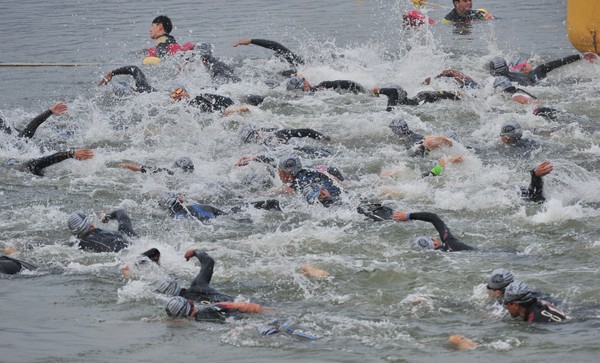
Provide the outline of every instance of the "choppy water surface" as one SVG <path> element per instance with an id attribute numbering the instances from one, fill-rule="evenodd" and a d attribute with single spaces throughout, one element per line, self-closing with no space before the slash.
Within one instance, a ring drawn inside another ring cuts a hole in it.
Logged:
<path id="1" fill-rule="evenodd" d="M 97 157 L 84 163 L 70 160 L 48 169 L 45 179 L 2 169 L 0 176 L 0 240 L 11 242 L 19 251 L 16 257 L 40 265 L 39 271 L 1 278 L 0 361 L 181 361 L 193 359 L 225 361 L 464 361 L 533 359 L 592 361 L 597 356 L 599 219 L 597 121 L 600 116 L 599 67 L 582 61 L 562 68 L 530 90 L 548 105 L 580 116 L 551 123 L 530 114 L 534 106 L 521 106 L 493 93 L 485 65 L 498 52 L 528 54 L 536 63 L 574 54 L 564 31 L 564 1 L 477 1 L 501 19 L 460 31 L 448 25 L 405 31 L 398 20 L 409 4 L 396 1 L 317 1 L 285 2 L 249 0 L 232 2 L 83 2 L 41 3 L 30 1 L 0 5 L 6 39 L 0 46 L 1 62 L 79 62 L 99 65 L 73 68 L 0 68 L 2 117 L 18 127 L 59 99 L 69 103 L 67 115 L 50 118 L 27 146 L 0 134 L 0 158 L 32 158 L 66 146 L 93 147 Z M 331 136 L 332 157 L 306 161 L 313 164 L 329 163 L 337 166 L 349 177 L 345 206 L 328 209 L 307 205 L 292 196 L 278 195 L 279 181 L 271 180 L 263 165 L 235 168 L 239 156 L 260 153 L 262 148 L 240 144 L 237 128 L 246 122 L 273 128 L 310 127 Z M 167 274 L 186 284 L 198 271 L 198 262 L 184 262 L 183 252 L 192 246 L 208 251 L 218 262 L 212 283 L 217 289 L 273 307 L 273 316 L 294 318 L 322 339 L 308 343 L 285 337 L 261 337 L 255 329 L 269 317 L 255 317 L 222 325 L 170 321 L 164 313 L 165 297 L 152 292 L 153 283 Z M 271 88 L 264 81 L 284 82 L 276 74 L 287 66 L 270 56 L 270 51 L 253 46 L 232 48 L 233 41 L 247 37 L 278 40 L 308 60 L 300 70 L 315 84 L 323 80 L 352 79 L 369 88 L 400 83 L 412 97 L 421 90 L 456 90 L 454 83 L 421 84 L 422 80 L 446 68 L 459 68 L 485 87 L 465 94 L 461 102 L 446 101 L 385 112 L 385 98 L 328 92 L 311 95 L 288 95 L 282 86 Z M 119 98 L 95 84 L 103 72 L 123 64 L 141 64 L 140 50 L 148 46 L 149 21 L 160 12 L 170 15 L 177 27 L 172 33 L 181 42 L 211 41 L 216 54 L 234 67 L 242 83 L 215 86 L 201 65 L 178 72 L 176 61 L 142 68 L 159 92 Z M 557 326 L 530 326 L 504 317 L 501 308 L 487 299 L 483 280 L 496 267 L 509 267 L 521 280 L 560 299 L 573 322 Z M 68 246 L 67 216 L 75 209 L 96 213 L 117 208 L 128 210 L 141 239 L 121 253 L 92 254 Z M 409 249 L 415 236 L 436 232 L 428 223 L 372 223 L 354 211 L 361 198 L 382 202 L 399 209 L 437 212 L 461 240 L 482 250 L 474 253 L 422 253 Z M 443 177 L 422 179 L 419 174 L 436 164 L 437 152 L 422 160 L 409 158 L 387 127 L 392 117 L 403 115 L 415 132 L 442 133 L 452 129 L 479 154 L 458 146 L 446 153 L 464 153 L 465 163 L 448 168 Z M 242 199 L 280 198 L 284 213 L 255 211 L 205 224 L 167 219 L 155 202 L 166 189 L 184 193 L 189 200 L 201 200 L 226 208 Z M 181 82 L 195 95 L 205 89 L 234 98 L 251 92 L 268 96 L 264 105 L 243 116 L 208 115 L 170 101 L 165 91 Z M 550 137 L 536 136 L 543 149 L 526 160 L 496 153 L 499 127 L 508 117 L 518 120 L 526 130 L 570 124 Z M 553 160 L 555 171 L 545 178 L 547 202 L 543 206 L 522 204 L 512 186 L 527 183 L 530 164 L 545 159 Z M 138 174 L 117 168 L 124 161 L 167 166 L 185 154 L 197 165 L 194 176 Z M 118 266 L 152 246 L 162 251 L 162 268 L 131 280 L 121 278 Z M 478 342 L 476 351 L 452 352 L 443 342 L 457 332 Z M 327 270 L 331 276 L 321 280 L 308 279 L 297 272 L 303 262 Z M 243 183 L 252 175 L 273 186 Z M 428 14 L 439 20 L 448 10 L 432 9 Z M 380 177 L 381 171 L 394 171 L 393 177 Z"/>

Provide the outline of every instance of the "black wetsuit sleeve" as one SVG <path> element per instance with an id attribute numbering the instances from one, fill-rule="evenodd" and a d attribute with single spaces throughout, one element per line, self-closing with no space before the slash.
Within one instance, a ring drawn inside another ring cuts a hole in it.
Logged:
<path id="1" fill-rule="evenodd" d="M 463 243 L 455 238 L 452 234 L 449 229 L 443 221 L 438 215 L 434 213 L 424 212 L 418 212 L 414 213 L 410 213 L 409 220 L 417 220 L 426 221 L 432 223 L 436 229 L 439 235 L 441 240 L 444 244 L 447 250 L 453 251 L 470 250 L 474 250 L 474 248 Z"/>
<path id="2" fill-rule="evenodd" d="M 200 262 L 201 266 L 201 270 L 192 282 L 192 287 L 198 286 L 204 289 L 209 285 L 212 278 L 213 273 L 214 269 L 214 262 L 213 258 L 206 253 L 202 251 L 196 250 L 194 252 L 194 256 L 197 257 Z"/>
<path id="3" fill-rule="evenodd" d="M 418 105 L 422 103 L 432 103 L 443 99 L 460 100 L 459 96 L 456 92 L 442 91 L 424 91 L 417 94 L 415 98 L 409 100 L 409 104 L 414 105 Z"/>
<path id="4" fill-rule="evenodd" d="M 365 92 L 364 88 L 356 82 L 347 80 L 336 80 L 332 81 L 324 81 L 315 86 L 314 88 L 319 89 L 348 90 L 354 92 L 354 93 Z"/>
<path id="5" fill-rule="evenodd" d="M 28 138 L 32 138 L 34 135 L 38 127 L 52 115 L 52 111 L 51 110 L 47 110 L 42 113 L 30 121 L 29 123 L 24 130 L 20 132 L 18 136 L 21 137 Z"/>
<path id="6" fill-rule="evenodd" d="M 307 138 L 318 139 L 316 140 L 322 139 L 329 140 L 330 138 L 315 130 L 306 128 L 300 129 L 282 129 L 275 132 L 276 137 L 283 140 L 288 141 L 292 138 L 296 137 L 300 138 L 309 137 Z"/>
<path id="7" fill-rule="evenodd" d="M 190 105 L 198 108 L 204 112 L 209 112 L 222 111 L 231 106 L 234 105 L 234 101 L 229 97 L 213 94 L 200 94 L 190 101 Z"/>
<path id="8" fill-rule="evenodd" d="M 566 65 L 577 61 L 581 59 L 580 55 L 576 54 L 578 55 L 573 55 L 560 59 L 548 62 L 541 65 L 535 68 L 532 72 L 536 75 L 538 79 L 542 79 L 546 77 L 549 72 L 564 65 Z"/>
<path id="9" fill-rule="evenodd" d="M 0 119 L 0 130 L 5 133 L 8 134 L 12 134 L 12 128 L 6 124 L 4 119 L 1 116 Z"/>
<path id="10" fill-rule="evenodd" d="M 142 70 L 138 67 L 134 65 L 129 66 L 121 67 L 114 70 L 112 72 L 113 75 L 129 75 L 133 76 L 135 83 L 136 91 L 140 93 L 146 92 L 150 92 L 155 91 L 153 87 L 149 85 L 145 75 Z"/>
<path id="11" fill-rule="evenodd" d="M 145 173 L 150 172 L 154 174 L 156 173 L 165 172 L 169 175 L 174 175 L 174 172 L 171 170 L 167 168 L 142 165 L 141 167 L 140 165 L 140 171 L 141 173 Z"/>
<path id="12" fill-rule="evenodd" d="M 258 162 L 268 164 L 276 168 L 277 166 L 277 164 L 276 159 L 265 155 L 259 155 L 254 159 Z"/>
<path id="13" fill-rule="evenodd" d="M 407 102 L 408 98 L 404 97 L 401 99 L 397 88 L 383 88 L 379 89 L 379 94 L 383 94 L 384 95 L 388 98 L 387 109 L 386 109 L 388 112 L 392 110 L 392 107 L 402 104 L 407 104 Z"/>
<path id="14" fill-rule="evenodd" d="M 259 39 L 251 39 L 251 44 L 263 47 L 275 51 L 275 55 L 285 60 L 291 65 L 296 66 L 300 64 L 304 64 L 303 59 L 292 52 L 284 46 L 277 42 L 269 40 Z"/>
<path id="15" fill-rule="evenodd" d="M 71 152 L 69 151 L 62 152 L 58 152 L 51 155 L 36 159 L 29 160 L 25 165 L 28 170 L 35 175 L 42 176 L 44 175 L 43 169 L 49 166 L 56 164 L 72 157 Z"/>
<path id="16" fill-rule="evenodd" d="M 543 181 L 542 177 L 536 176 L 534 170 L 530 170 L 531 178 L 531 182 L 527 190 L 527 198 L 531 201 L 538 203 L 542 203 L 546 200 L 543 194 Z"/>
<path id="17" fill-rule="evenodd" d="M 104 218 L 106 221 L 116 219 L 118 222 L 118 231 L 128 236 L 133 237 L 138 237 L 137 233 L 133 229 L 131 221 L 127 213 L 123 210 L 118 209 L 108 214 L 106 214 Z"/>

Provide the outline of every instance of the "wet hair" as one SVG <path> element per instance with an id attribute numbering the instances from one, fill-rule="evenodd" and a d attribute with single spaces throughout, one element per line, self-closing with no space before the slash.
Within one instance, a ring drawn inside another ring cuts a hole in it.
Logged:
<path id="1" fill-rule="evenodd" d="M 160 15 L 155 18 L 152 22 L 152 24 L 161 24 L 166 33 L 170 33 L 172 30 L 173 26 L 171 21 L 170 18 L 164 15 Z"/>

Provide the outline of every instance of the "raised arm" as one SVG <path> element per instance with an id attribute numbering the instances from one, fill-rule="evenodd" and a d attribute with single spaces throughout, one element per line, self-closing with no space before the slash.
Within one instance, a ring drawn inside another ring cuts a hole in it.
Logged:
<path id="1" fill-rule="evenodd" d="M 303 138 L 305 137 L 314 139 L 319 140 L 323 139 L 328 141 L 330 138 L 319 132 L 312 129 L 306 128 L 299 129 L 282 129 L 275 132 L 276 138 L 288 141 L 294 137 Z"/>
<path id="2" fill-rule="evenodd" d="M 296 66 L 304 63 L 303 59 L 292 52 L 280 43 L 274 41 L 262 39 L 242 39 L 234 43 L 234 47 L 241 45 L 247 45 L 252 44 L 275 51 L 276 56 L 283 59 L 293 66 Z"/>
<path id="3" fill-rule="evenodd" d="M 138 237 L 137 233 L 133 229 L 131 221 L 128 215 L 124 210 L 119 209 L 107 214 L 101 214 L 100 217 L 102 223 L 108 223 L 109 220 L 118 220 L 118 231 L 123 233 L 131 237 Z"/>
<path id="4" fill-rule="evenodd" d="M 60 102 L 55 104 L 49 109 L 45 111 L 31 120 L 24 130 L 20 132 L 18 136 L 26 138 L 32 138 L 36 131 L 39 126 L 48 119 L 51 115 L 55 115 L 59 116 L 65 113 L 67 109 L 67 104 Z"/>
<path id="5" fill-rule="evenodd" d="M 131 75 L 134 79 L 135 83 L 136 91 L 140 93 L 147 92 L 152 92 L 156 90 L 151 86 L 149 84 L 143 71 L 138 67 L 134 65 L 122 67 L 113 70 L 106 73 L 100 81 L 99 80 L 98 86 L 102 86 L 110 81 L 114 75 Z"/>
<path id="6" fill-rule="evenodd" d="M 199 260 L 201 265 L 201 269 L 197 276 L 193 279 L 192 286 L 208 287 L 212 278 L 214 267 L 214 262 L 213 258 L 203 251 L 196 249 L 191 249 L 186 251 L 184 256 L 186 259 L 186 261 L 195 256 Z"/>

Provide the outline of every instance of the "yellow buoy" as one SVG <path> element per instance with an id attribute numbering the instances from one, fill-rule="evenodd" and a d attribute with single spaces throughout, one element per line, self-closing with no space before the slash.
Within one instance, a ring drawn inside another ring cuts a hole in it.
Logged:
<path id="1" fill-rule="evenodd" d="M 160 58 L 156 57 L 147 57 L 143 59 L 143 64 L 152 65 L 160 64 L 161 61 Z"/>
<path id="2" fill-rule="evenodd" d="M 569 40 L 576 49 L 581 52 L 590 52 L 600 53 L 600 1 L 596 0 L 567 0 L 566 11 L 566 27 Z"/>

